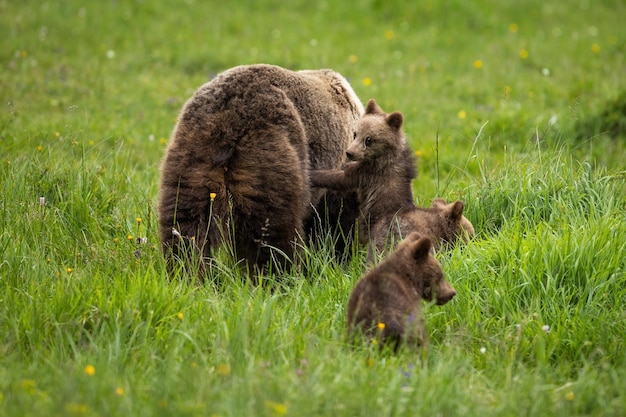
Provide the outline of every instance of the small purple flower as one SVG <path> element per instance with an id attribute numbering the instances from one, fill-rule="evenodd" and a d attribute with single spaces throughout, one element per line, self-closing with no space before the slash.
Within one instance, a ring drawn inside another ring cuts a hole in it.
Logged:
<path id="1" fill-rule="evenodd" d="M 399 374 L 400 374 L 407 378 L 410 378 L 412 374 L 411 375 L 411 371 L 414 365 L 412 364 L 414 363 L 410 363 L 407 367 L 407 369 L 403 369 L 401 368 L 398 370 Z"/>

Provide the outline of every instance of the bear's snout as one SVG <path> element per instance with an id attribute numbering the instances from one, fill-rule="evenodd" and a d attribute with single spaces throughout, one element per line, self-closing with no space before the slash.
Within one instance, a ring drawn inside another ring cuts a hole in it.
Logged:
<path id="1" fill-rule="evenodd" d="M 346 156 L 349 161 L 353 161 L 354 159 L 354 153 L 351 151 L 346 151 Z"/>
<path id="2" fill-rule="evenodd" d="M 438 291 L 436 295 L 438 305 L 443 305 L 452 300 L 456 294 L 455 290 L 448 282 L 444 281 Z"/>

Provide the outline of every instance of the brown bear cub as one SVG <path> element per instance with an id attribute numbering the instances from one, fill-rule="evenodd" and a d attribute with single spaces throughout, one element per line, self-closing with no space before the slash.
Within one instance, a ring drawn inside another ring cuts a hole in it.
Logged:
<path id="1" fill-rule="evenodd" d="M 447 206 L 443 200 L 435 200 L 431 209 L 420 209 L 415 204 L 411 186 L 412 180 L 416 177 L 415 160 L 402 129 L 403 117 L 398 111 L 386 115 L 373 99 L 368 102 L 365 113 L 359 122 L 354 139 L 346 151 L 347 163 L 340 169 L 322 171 L 316 170 L 311 172 L 311 185 L 340 191 L 356 190 L 360 212 L 359 223 L 359 239 L 361 243 L 369 245 L 370 260 L 375 249 L 381 253 L 388 241 L 388 235 L 397 240 L 413 231 L 417 231 L 433 240 L 434 246 L 439 247 L 441 240 L 451 244 L 466 234 L 471 237 L 474 232 L 472 225 L 462 214 L 464 206 L 461 200 Z"/>
<path id="2" fill-rule="evenodd" d="M 401 343 L 406 343 L 408 347 L 416 347 L 427 343 L 428 337 L 421 312 L 421 300 L 434 301 L 441 305 L 451 300 L 456 293 L 453 287 L 445 280 L 440 263 L 433 255 L 431 239 L 414 232 L 399 244 L 396 250 L 385 258 L 382 262 L 363 276 L 356 284 L 349 298 L 347 309 L 347 326 L 349 339 L 353 340 L 361 333 L 368 339 L 378 338 L 382 345 L 388 345 L 397 350 Z"/>
<path id="3" fill-rule="evenodd" d="M 463 215 L 464 203 L 458 200 L 448 205 L 444 199 L 438 198 L 433 200 L 430 208 L 415 207 L 408 210 L 389 215 L 388 220 L 380 221 L 372 228 L 371 233 L 375 247 L 379 253 L 411 232 L 418 231 L 431 238 L 436 248 L 440 248 L 441 243 L 449 246 L 458 241 L 466 242 L 475 235 L 472 223 Z"/>

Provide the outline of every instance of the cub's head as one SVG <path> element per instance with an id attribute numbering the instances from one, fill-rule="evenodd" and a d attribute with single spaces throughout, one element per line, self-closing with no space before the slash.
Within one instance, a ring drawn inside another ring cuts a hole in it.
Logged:
<path id="1" fill-rule="evenodd" d="M 475 233 L 472 223 L 463 215 L 464 207 L 464 203 L 458 200 L 453 203 L 447 204 L 444 199 L 438 198 L 432 201 L 432 207 L 438 214 L 443 224 L 441 226 L 444 232 L 443 241 L 449 244 L 452 244 L 459 240 L 466 242 L 473 238 Z"/>
<path id="2" fill-rule="evenodd" d="M 456 295 L 456 291 L 445 279 L 440 263 L 434 256 L 432 243 L 430 239 L 426 237 L 422 237 L 418 232 L 413 232 L 395 249 L 400 258 L 396 262 L 397 267 L 404 269 L 404 274 L 408 275 L 411 282 L 422 298 L 429 301 L 434 299 L 440 306 L 450 301 Z"/>
<path id="3" fill-rule="evenodd" d="M 386 114 L 384 112 L 372 98 L 368 102 L 365 113 L 359 122 L 352 142 L 346 150 L 346 156 L 348 161 L 361 162 L 370 162 L 382 158 L 391 158 L 400 150 L 406 146 L 406 140 L 402 129 L 403 117 L 401 113 L 397 112 Z"/>

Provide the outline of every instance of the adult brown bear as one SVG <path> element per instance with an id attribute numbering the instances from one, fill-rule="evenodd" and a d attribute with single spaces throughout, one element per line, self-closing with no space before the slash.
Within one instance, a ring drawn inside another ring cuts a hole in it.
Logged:
<path id="1" fill-rule="evenodd" d="M 162 248 L 170 260 L 189 255 L 188 248 L 194 248 L 202 258 L 210 258 L 213 250 L 223 243 L 231 244 L 238 259 L 245 260 L 250 267 L 263 267 L 274 257 L 281 265 L 293 258 L 298 239 L 305 236 L 317 219 L 351 226 L 356 216 L 356 198 L 354 193 L 326 193 L 322 189 L 310 187 L 309 171 L 339 168 L 363 111 L 363 106 L 345 78 L 333 70 L 315 70 L 293 71 L 275 66 L 260 64 L 231 68 L 200 87 L 184 106 L 177 122 L 162 164 L 158 212 Z"/>

